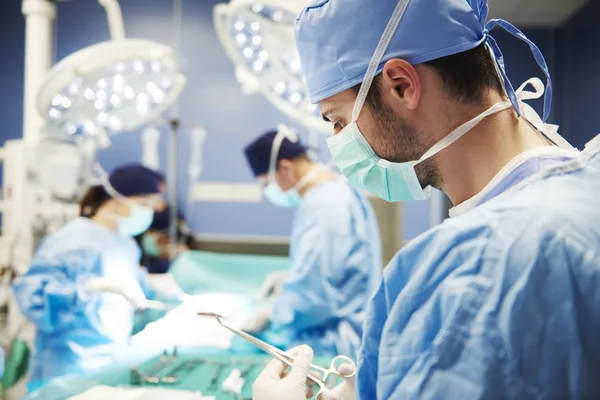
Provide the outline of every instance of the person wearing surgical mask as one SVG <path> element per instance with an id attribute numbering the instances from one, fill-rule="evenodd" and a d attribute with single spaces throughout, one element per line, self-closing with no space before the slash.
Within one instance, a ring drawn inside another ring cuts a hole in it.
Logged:
<path id="1" fill-rule="evenodd" d="M 549 69 L 539 48 L 507 20 L 488 19 L 488 0 L 312 0 L 301 12 L 295 26 L 296 42 L 310 96 L 334 130 L 327 142 L 336 164 L 349 181 L 390 202 L 428 199 L 432 186 L 445 192 L 454 204 L 450 218 L 404 246 L 386 268 L 382 284 L 369 302 L 357 374 L 318 400 L 459 399 L 600 399 L 600 154 L 600 135 L 578 152 L 558 132 L 558 126 L 546 122 L 551 110 L 553 90 Z M 302 399 L 307 395 L 307 368 L 314 354 L 309 347 L 298 347 L 295 367 L 287 375 L 281 362 L 274 360 L 254 384 L 253 400 Z M 505 60 L 491 30 L 501 28 L 528 45 L 547 82 L 534 77 L 521 86 L 513 85 L 507 75 L 511 60 Z M 545 94 L 542 117 L 527 102 Z"/>
<path id="2" fill-rule="evenodd" d="M 276 273 L 267 279 L 261 291 L 262 296 L 274 294 L 273 304 L 260 310 L 247 322 L 246 330 L 256 333 L 263 331 L 270 323 L 274 328 L 282 328 L 290 333 L 290 346 L 306 342 L 323 354 L 343 354 L 353 357 L 357 355 L 368 298 L 380 283 L 382 271 L 381 248 L 378 226 L 374 212 L 364 194 L 324 166 L 310 160 L 294 132 L 281 125 L 278 130 L 265 133 L 246 147 L 245 154 L 252 172 L 264 188 L 264 196 L 276 207 L 295 208 L 290 244 L 290 271 Z"/>
<path id="3" fill-rule="evenodd" d="M 172 247 L 169 229 L 171 217 L 169 205 L 164 210 L 155 213 L 153 221 L 148 231 L 140 235 L 135 238 L 142 252 L 141 264 L 147 269 L 150 274 L 166 274 L 171 266 L 172 259 L 177 257 L 182 254 L 189 251 L 195 247 L 195 241 L 193 232 L 186 222 L 182 214 L 178 212 L 176 238 L 177 242 L 174 255 L 172 253 Z"/>
<path id="4" fill-rule="evenodd" d="M 52 378 L 73 374 L 89 374 L 110 365 L 117 350 L 128 343 L 134 324 L 134 312 L 145 307 L 146 298 L 150 293 L 145 284 L 145 272 L 140 266 L 140 251 L 133 237 L 147 230 L 151 225 L 154 213 L 165 208 L 157 173 L 140 165 L 128 165 L 116 169 L 102 185 L 89 188 L 80 203 L 80 216 L 43 240 L 36 252 L 27 272 L 14 282 L 14 293 L 21 312 L 36 326 L 35 349 L 30 370 L 29 390 L 36 390 Z"/>

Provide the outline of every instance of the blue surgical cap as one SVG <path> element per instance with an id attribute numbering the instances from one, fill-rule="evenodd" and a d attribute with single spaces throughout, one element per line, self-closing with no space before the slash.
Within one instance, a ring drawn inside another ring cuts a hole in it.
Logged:
<path id="1" fill-rule="evenodd" d="M 255 177 L 265 174 L 269 171 L 270 161 L 273 144 L 278 132 L 274 130 L 267 132 L 248 145 L 244 151 L 249 165 Z M 306 149 L 299 141 L 294 142 L 285 137 L 282 141 L 276 160 L 286 159 L 290 160 L 306 153 Z"/>
<path id="2" fill-rule="evenodd" d="M 383 32 L 400 0 L 314 0 L 299 15 L 295 29 L 297 46 L 311 99 L 314 104 L 361 83 Z M 550 112 L 552 93 L 552 86 L 547 65 L 539 48 L 514 26 L 504 20 L 491 20 L 486 24 L 488 13 L 487 0 L 409 0 L 406 10 L 377 69 L 377 73 L 381 72 L 385 63 L 391 59 L 402 59 L 414 65 L 470 50 L 485 42 L 491 47 L 507 93 L 518 113 L 518 103 L 512 86 L 506 74 L 502 53 L 493 37 L 488 32 L 498 25 L 529 45 L 538 64 L 547 77 L 547 90 L 544 105 L 544 121 Z"/>
<path id="3" fill-rule="evenodd" d="M 150 230 L 162 231 L 166 230 L 170 227 L 171 217 L 171 209 L 169 205 L 164 210 L 155 213 L 154 216 L 153 221 L 149 229 Z M 179 219 L 183 220 L 184 218 L 183 214 L 178 210 L 177 214 Z"/>
<path id="4" fill-rule="evenodd" d="M 118 194 L 127 197 L 152 194 L 160 194 L 162 178 L 160 174 L 139 164 L 129 164 L 117 168 L 111 173 L 108 180 L 110 184 Z M 112 196 L 104 189 L 104 197 L 108 199 Z"/>

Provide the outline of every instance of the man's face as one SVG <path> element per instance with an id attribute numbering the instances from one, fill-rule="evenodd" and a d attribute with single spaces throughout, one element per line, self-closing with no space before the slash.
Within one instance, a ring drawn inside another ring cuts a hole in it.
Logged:
<path id="1" fill-rule="evenodd" d="M 416 161 L 432 146 L 431 139 L 417 129 L 408 119 L 412 112 L 399 106 L 396 97 L 392 94 L 394 89 L 389 86 L 387 90 L 384 83 L 377 93 L 370 95 L 370 99 L 365 102 L 357 121 L 360 132 L 376 154 L 382 159 L 397 163 Z M 338 134 L 351 123 L 353 111 L 358 92 L 354 89 L 349 89 L 318 103 L 325 120 L 332 123 L 334 136 Z M 416 166 L 417 175 L 423 187 L 440 185 L 440 177 L 434 162 L 430 159 Z M 395 101 L 397 104 L 389 104 Z"/>
<path id="2" fill-rule="evenodd" d="M 358 119 L 358 126 L 361 133 L 374 151 L 381 158 L 393 162 L 406 162 L 416 160 L 427 150 L 419 141 L 417 131 L 413 128 L 380 99 L 376 104 L 365 103 Z M 355 89 L 349 89 L 319 103 L 324 119 L 332 123 L 334 136 L 338 134 L 352 121 L 352 113 L 357 96 Z"/>

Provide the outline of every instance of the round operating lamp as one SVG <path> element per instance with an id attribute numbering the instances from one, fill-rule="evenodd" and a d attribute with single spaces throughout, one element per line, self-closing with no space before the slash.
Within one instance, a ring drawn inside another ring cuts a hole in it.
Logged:
<path id="1" fill-rule="evenodd" d="M 323 121 L 317 106 L 311 104 L 302 71 L 300 60 L 296 49 L 293 29 L 296 17 L 307 2 L 302 0 L 268 0 L 264 1 L 248 0 L 233 0 L 229 3 L 217 5 L 214 9 L 214 21 L 219 40 L 230 59 L 236 67 L 236 77 L 245 88 L 256 88 L 276 107 L 286 115 L 309 129 L 325 133 L 331 133 L 330 125 Z"/>
<path id="2" fill-rule="evenodd" d="M 148 40 L 130 39 L 103 42 L 83 49 L 67 57 L 55 65 L 47 75 L 39 91 L 37 106 L 39 111 L 47 121 L 46 130 L 50 136 L 78 137 L 91 138 L 97 136 L 100 131 L 112 135 L 141 128 L 156 118 L 177 100 L 186 83 L 186 79 L 177 69 L 171 48 Z"/>

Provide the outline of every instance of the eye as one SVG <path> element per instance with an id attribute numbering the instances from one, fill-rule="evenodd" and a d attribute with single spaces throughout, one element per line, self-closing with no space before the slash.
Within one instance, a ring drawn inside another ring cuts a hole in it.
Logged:
<path id="1" fill-rule="evenodd" d="M 340 133 L 343 129 L 345 125 L 344 125 L 342 121 L 335 121 L 337 122 L 332 122 L 333 124 L 334 130 L 334 134 Z"/>

